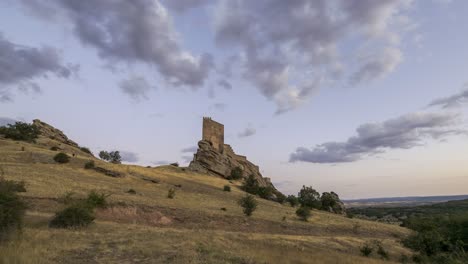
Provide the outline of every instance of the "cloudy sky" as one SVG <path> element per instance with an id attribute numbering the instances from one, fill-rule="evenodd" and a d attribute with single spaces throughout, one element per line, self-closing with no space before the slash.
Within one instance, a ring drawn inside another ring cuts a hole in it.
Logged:
<path id="1" fill-rule="evenodd" d="M 276 186 L 285 193 L 296 193 L 302 185 L 311 185 L 320 191 L 336 191 L 344 198 L 463 194 L 468 194 L 468 111 L 468 16 L 468 2 L 463 0 L 302 0 L 293 1 L 273 0 L 84 0 L 5 0 L 0 2 L 0 125 L 15 120 L 29 121 L 38 118 L 63 130 L 69 137 L 96 152 L 103 149 L 123 151 L 125 162 L 151 166 L 176 161 L 185 165 L 190 161 L 200 138 L 202 117 L 209 116 L 225 125 L 225 139 L 235 150 L 260 166 L 264 176 L 271 177 Z"/>

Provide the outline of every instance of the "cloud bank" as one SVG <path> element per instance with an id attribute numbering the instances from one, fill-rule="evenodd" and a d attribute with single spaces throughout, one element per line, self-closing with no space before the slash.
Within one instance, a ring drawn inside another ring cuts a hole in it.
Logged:
<path id="1" fill-rule="evenodd" d="M 460 115 L 451 113 L 412 113 L 380 123 L 369 123 L 361 125 L 357 129 L 357 136 L 351 137 L 346 142 L 329 142 L 321 144 L 311 149 L 301 147 L 297 148 L 295 152 L 290 155 L 290 162 L 295 162 L 299 161 L 315 163 L 335 163 L 352 162 L 360 160 L 367 156 L 383 152 L 389 149 L 408 149 L 423 145 L 426 138 L 439 139 L 451 135 L 466 134 L 467 131 L 455 127 Z"/>

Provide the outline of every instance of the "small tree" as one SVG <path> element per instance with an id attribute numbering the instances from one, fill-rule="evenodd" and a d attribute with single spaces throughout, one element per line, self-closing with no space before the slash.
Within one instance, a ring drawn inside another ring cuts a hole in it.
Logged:
<path id="1" fill-rule="evenodd" d="M 244 214 L 247 216 L 251 216 L 252 214 L 256 209 L 258 204 L 254 197 L 255 196 L 249 195 L 247 193 L 247 195 L 239 200 L 239 204 L 243 209 Z"/>
<path id="2" fill-rule="evenodd" d="M 297 197 L 293 195 L 288 195 L 286 199 L 286 201 L 292 206 L 290 207 L 294 207 L 298 205 L 299 203 L 299 201 Z"/>
<path id="3" fill-rule="evenodd" d="M 311 187 L 309 187 L 303 186 L 298 195 L 298 199 L 301 206 L 305 206 L 311 208 L 320 209 L 321 207 L 320 195 L 316 190 Z"/>
<path id="4" fill-rule="evenodd" d="M 91 191 L 88 195 L 88 196 L 86 200 L 86 204 L 91 208 L 103 208 L 107 207 L 107 203 L 106 199 L 107 197 L 106 195 L 102 193 L 98 193 L 95 191 Z"/>
<path id="5" fill-rule="evenodd" d="M 91 161 L 86 162 L 84 166 L 85 169 L 91 169 L 95 168 L 95 162 L 93 160 L 89 160 Z"/>
<path id="6" fill-rule="evenodd" d="M 39 128 L 35 125 L 22 122 L 17 122 L 14 124 L 9 124 L 5 126 L 0 127 L 0 134 L 4 134 L 5 138 L 9 138 L 15 140 L 25 141 L 30 142 L 34 142 L 38 137 L 40 133 L 40 132 Z"/>
<path id="7" fill-rule="evenodd" d="M 363 256 L 369 257 L 373 251 L 373 248 L 367 244 L 363 245 L 365 246 L 360 247 L 360 251 Z"/>
<path id="8" fill-rule="evenodd" d="M 223 189 L 223 191 L 230 192 L 231 191 L 231 187 L 229 185 L 225 185 Z"/>
<path id="9" fill-rule="evenodd" d="M 243 185 L 242 184 L 242 189 L 248 193 L 253 194 L 258 194 L 259 186 L 257 179 L 255 179 L 254 175 L 251 174 L 245 179 Z"/>
<path id="10" fill-rule="evenodd" d="M 242 178 L 242 169 L 239 167 L 234 167 L 236 168 L 232 169 L 229 177 L 230 180 L 238 180 Z"/>
<path id="11" fill-rule="evenodd" d="M 105 151 L 100 151 L 99 156 L 101 159 L 112 163 L 119 164 L 121 163 L 121 156 L 119 151 L 113 151 L 109 152 Z"/>
<path id="12" fill-rule="evenodd" d="M 307 221 L 311 214 L 310 208 L 302 206 L 296 210 L 296 215 L 303 221 Z"/>
<path id="13" fill-rule="evenodd" d="M 91 155 L 93 155 L 93 154 L 89 148 L 85 147 L 80 147 L 80 149 L 81 151 Z"/>
<path id="14" fill-rule="evenodd" d="M 0 241 L 8 238 L 13 231 L 21 229 L 26 208 L 26 205 L 16 193 L 16 192 L 24 190 L 24 184 L 11 181 L 7 181 L 0 179 Z"/>
<path id="15" fill-rule="evenodd" d="M 62 152 L 57 154 L 56 154 L 53 159 L 58 163 L 68 163 L 70 161 L 70 157 L 66 154 Z"/>
<path id="16" fill-rule="evenodd" d="M 174 188 L 170 188 L 168 191 L 168 195 L 166 196 L 170 199 L 172 199 L 176 196 L 175 195 L 176 192 Z"/>
<path id="17" fill-rule="evenodd" d="M 72 228 L 83 227 L 87 226 L 93 222 L 95 218 L 93 210 L 88 206 L 84 203 L 78 203 L 64 209 L 56 214 L 54 218 L 50 221 L 49 226 L 56 228 Z"/>

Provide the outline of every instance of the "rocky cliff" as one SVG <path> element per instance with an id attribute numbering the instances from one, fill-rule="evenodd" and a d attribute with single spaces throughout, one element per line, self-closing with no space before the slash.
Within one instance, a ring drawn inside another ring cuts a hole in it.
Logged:
<path id="1" fill-rule="evenodd" d="M 79 145 L 75 142 L 69 139 L 61 130 L 57 129 L 50 125 L 38 119 L 34 119 L 36 120 L 33 120 L 33 124 L 39 129 L 41 135 L 47 138 L 53 139 L 61 143 L 74 147 L 79 148 Z"/>
<path id="2" fill-rule="evenodd" d="M 245 178 L 252 174 L 256 178 L 260 186 L 264 187 L 269 186 L 273 187 L 269 179 L 262 176 L 259 170 L 259 167 L 247 160 L 246 157 L 235 154 L 231 147 L 225 144 L 222 150 L 218 150 L 213 147 L 209 141 L 202 140 L 198 142 L 198 149 L 192 161 L 189 166 L 190 169 L 197 172 L 217 175 L 225 178 L 229 178 L 233 169 L 239 167 L 242 171 L 242 177 Z"/>

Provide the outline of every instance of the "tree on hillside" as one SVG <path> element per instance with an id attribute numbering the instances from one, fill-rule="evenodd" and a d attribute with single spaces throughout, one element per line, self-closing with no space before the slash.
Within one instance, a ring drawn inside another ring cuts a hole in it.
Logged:
<path id="1" fill-rule="evenodd" d="M 337 213 L 343 213 L 344 211 L 344 207 L 343 207 L 338 195 L 334 192 L 324 192 L 321 197 L 321 210 Z"/>
<path id="2" fill-rule="evenodd" d="M 242 189 L 246 192 L 253 194 L 257 194 L 259 190 L 259 184 L 257 180 L 258 179 L 255 179 L 254 175 L 249 175 L 244 181 L 243 186 L 242 184 Z"/>
<path id="3" fill-rule="evenodd" d="M 243 209 L 244 214 L 247 216 L 251 216 L 254 210 L 255 211 L 257 207 L 257 201 L 256 201 L 254 196 L 250 195 L 247 194 L 247 195 L 239 200 L 239 204 Z"/>
<path id="4" fill-rule="evenodd" d="M 298 197 L 299 203 L 303 206 L 311 208 L 319 209 L 321 208 L 321 204 L 320 195 L 317 191 L 310 186 L 309 187 L 303 186 L 299 193 L 298 192 Z"/>
<path id="5" fill-rule="evenodd" d="M 15 140 L 25 141 L 30 142 L 34 142 L 38 137 L 40 133 L 39 128 L 35 125 L 22 122 L 17 122 L 14 124 L 9 124 L 5 126 L 0 127 L 0 134 L 4 134 L 5 138 L 9 138 Z"/>
<path id="6" fill-rule="evenodd" d="M 293 195 L 288 195 L 286 199 L 286 201 L 292 206 L 290 207 L 294 207 L 298 205 L 299 203 L 299 201 L 297 197 Z"/>
<path id="7" fill-rule="evenodd" d="M 121 156 L 119 152 L 120 151 L 113 151 L 109 152 L 105 151 L 100 151 L 99 156 L 101 159 L 112 163 L 119 164 L 121 163 Z"/>

